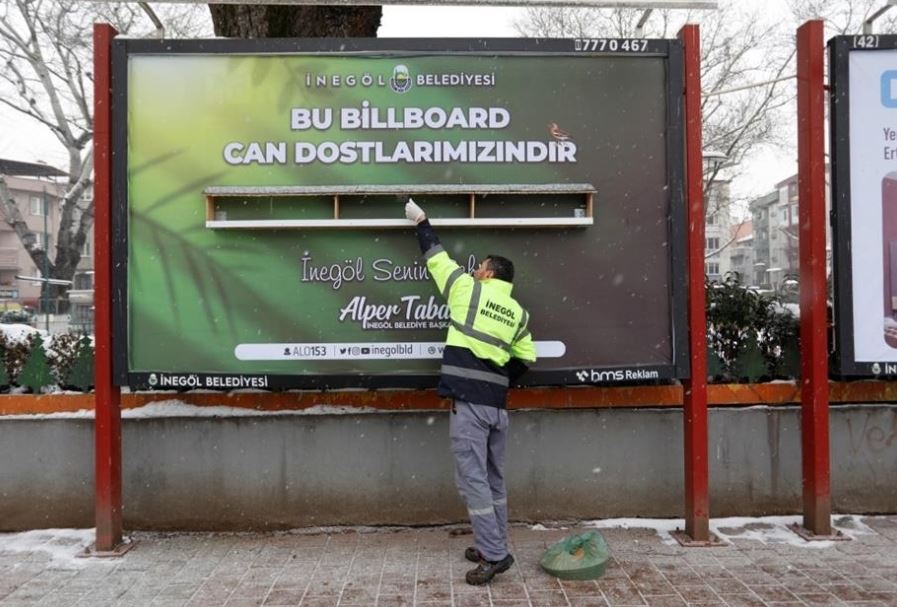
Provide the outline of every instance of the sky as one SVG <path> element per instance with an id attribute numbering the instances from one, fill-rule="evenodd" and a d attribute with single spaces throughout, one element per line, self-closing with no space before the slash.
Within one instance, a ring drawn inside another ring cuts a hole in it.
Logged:
<path id="1" fill-rule="evenodd" d="M 479 7 L 385 6 L 378 37 L 514 37 L 518 35 L 512 25 L 521 8 Z M 64 169 L 67 163 L 65 151 L 47 129 L 25 118 L 5 106 L 0 106 L 0 158 L 28 161 L 43 161 Z M 733 176 L 731 191 L 732 199 L 748 199 L 760 196 L 772 190 L 776 183 L 796 173 L 796 143 L 787 149 L 765 148 L 756 152 L 738 168 L 738 174 Z M 767 4 L 770 11 L 781 10 L 782 3 L 776 0 L 756 0 Z M 782 126 L 794 134 L 785 133 L 785 140 L 796 138 L 793 123 Z"/>

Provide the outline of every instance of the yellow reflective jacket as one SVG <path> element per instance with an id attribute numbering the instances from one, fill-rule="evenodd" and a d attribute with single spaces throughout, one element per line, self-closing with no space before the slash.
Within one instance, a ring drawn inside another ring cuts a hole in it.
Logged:
<path id="1" fill-rule="evenodd" d="M 440 245 L 428 221 L 418 225 L 418 234 L 427 264 L 428 271 L 446 300 L 450 310 L 450 321 L 442 363 L 439 390 L 441 395 L 477 404 L 504 407 L 508 387 L 526 368 L 526 364 L 536 361 L 536 350 L 528 327 L 529 315 L 511 295 L 513 284 L 499 279 L 476 280 L 450 257 Z"/>
<path id="2" fill-rule="evenodd" d="M 488 360 L 503 367 L 511 357 L 530 362 L 536 361 L 535 348 L 528 327 L 528 314 L 511 295 L 513 284 L 498 279 L 476 280 L 442 250 L 435 250 L 427 259 L 427 267 L 438 288 L 447 301 L 450 309 L 451 324 L 447 336 L 446 345 L 467 348 L 479 358 Z"/>

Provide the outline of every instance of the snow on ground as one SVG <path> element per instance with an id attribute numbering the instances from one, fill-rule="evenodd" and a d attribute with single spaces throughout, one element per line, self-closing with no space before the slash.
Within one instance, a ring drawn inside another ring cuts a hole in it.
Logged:
<path id="1" fill-rule="evenodd" d="M 670 543 L 666 540 L 676 541 L 668 534 L 684 527 L 684 521 L 680 519 L 652 519 L 630 518 L 618 518 L 616 519 L 608 519 L 588 521 L 583 523 L 584 526 L 599 529 L 642 529 L 646 528 L 655 530 L 665 543 Z"/>
<path id="2" fill-rule="evenodd" d="M 177 400 L 169 400 L 152 403 L 141 407 L 122 410 L 122 417 L 131 419 L 142 418 L 169 417 L 225 417 L 248 416 L 291 415 L 339 415 L 374 412 L 379 410 L 368 407 L 318 405 L 303 409 L 273 411 L 269 410 L 258 410 L 238 407 L 218 406 L 197 406 Z"/>
<path id="3" fill-rule="evenodd" d="M 44 529 L 15 533 L 0 533 L 0 553 L 33 554 L 39 559 L 46 558 L 57 568 L 76 568 L 99 562 L 115 564 L 118 559 L 81 558 L 77 556 L 94 543 L 95 529 Z M 829 548 L 837 542 L 829 541 L 806 541 L 789 529 L 788 525 L 801 522 L 801 516 L 739 517 L 711 519 L 710 524 L 711 531 L 727 542 L 734 540 L 751 540 L 766 544 L 784 544 L 811 549 Z M 678 545 L 669 532 L 684 528 L 684 521 L 680 519 L 617 518 L 582 522 L 574 526 L 601 529 L 654 529 L 665 544 Z M 877 518 L 873 516 L 849 515 L 837 515 L 832 517 L 834 527 L 852 539 L 876 533 L 863 522 L 863 518 Z M 356 532 L 392 532 L 403 528 L 391 526 L 381 528 L 351 527 Z M 341 533 L 350 527 L 315 527 L 313 533 Z M 534 530 L 549 531 L 570 528 L 551 525 L 536 524 L 529 527 Z M 283 533 L 304 533 L 310 529 L 295 529 Z"/>
<path id="4" fill-rule="evenodd" d="M 710 520 L 710 531 L 729 544 L 734 540 L 751 540 L 766 544 L 788 544 L 794 546 L 815 549 L 831 547 L 836 542 L 827 540 L 813 541 L 806 541 L 788 527 L 802 522 L 802 517 L 798 515 L 792 516 L 775 516 L 748 518 L 744 517 L 715 518 Z M 619 518 L 589 521 L 582 523 L 587 527 L 599 529 L 654 529 L 665 545 L 675 545 L 679 544 L 669 533 L 684 529 L 684 519 Z M 862 522 L 862 515 L 840 515 L 833 517 L 833 527 L 849 537 L 853 538 L 876 533 Z M 547 529 L 541 525 L 536 525 L 531 528 L 538 530 Z"/>
<path id="5" fill-rule="evenodd" d="M 303 409 L 275 410 L 259 410 L 241 407 L 217 406 L 198 406 L 174 399 L 149 403 L 140 407 L 122 409 L 122 419 L 170 418 L 175 417 L 236 417 L 286 415 L 342 415 L 364 413 L 389 413 L 389 411 L 368 407 L 317 405 Z M 15 420 L 94 418 L 94 411 L 90 409 L 82 409 L 77 411 L 40 414 L 9 415 L 0 417 L 0 421 Z"/>
<path id="6" fill-rule="evenodd" d="M 46 555 L 55 568 L 77 568 L 100 561 L 115 565 L 116 559 L 85 559 L 77 556 L 95 542 L 95 529 L 41 529 L 17 533 L 0 533 L 0 553 L 28 553 L 40 556 Z"/>

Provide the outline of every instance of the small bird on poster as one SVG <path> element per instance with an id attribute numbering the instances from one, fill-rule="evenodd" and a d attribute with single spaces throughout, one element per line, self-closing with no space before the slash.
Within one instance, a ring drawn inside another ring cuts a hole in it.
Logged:
<path id="1" fill-rule="evenodd" d="M 566 131 L 560 127 L 554 122 L 550 122 L 548 126 L 549 134 L 555 139 L 559 141 L 568 141 L 572 139 L 571 135 Z"/>

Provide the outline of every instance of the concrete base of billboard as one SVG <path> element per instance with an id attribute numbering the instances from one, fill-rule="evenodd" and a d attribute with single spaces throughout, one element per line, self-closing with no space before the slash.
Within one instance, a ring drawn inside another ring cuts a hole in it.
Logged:
<path id="1" fill-rule="evenodd" d="M 222 418 L 204 417 L 144 418 L 123 420 L 124 516 L 126 529 L 234 530 L 334 525 L 420 525 L 463 521 L 466 514 L 454 490 L 447 435 L 447 412 L 398 412 L 342 415 L 276 415 Z M 682 411 L 678 409 L 605 409 L 512 411 L 507 470 L 512 520 L 547 521 L 617 517 L 682 517 L 683 508 Z M 0 531 L 48 527 L 89 527 L 93 525 L 93 420 L 48 418 L 0 420 Z M 792 406 L 711 409 L 710 420 L 710 499 L 712 516 L 779 514 L 801 511 L 799 408 Z M 833 405 L 831 419 L 833 508 L 840 513 L 896 512 L 897 494 L 897 405 Z"/>

